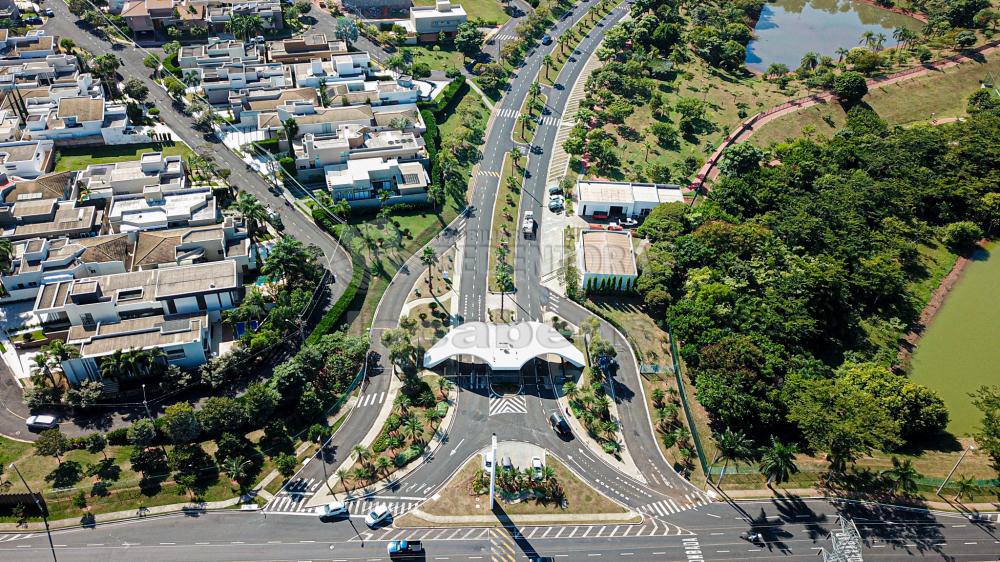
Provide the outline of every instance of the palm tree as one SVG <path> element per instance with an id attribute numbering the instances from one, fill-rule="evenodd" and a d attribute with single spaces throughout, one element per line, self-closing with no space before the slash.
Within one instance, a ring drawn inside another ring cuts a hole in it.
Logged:
<path id="1" fill-rule="evenodd" d="M 294 158 L 295 156 L 293 144 L 293 140 L 297 135 L 300 129 L 296 120 L 292 117 L 288 117 L 282 124 L 288 145 L 288 152 L 290 157 Z"/>
<path id="2" fill-rule="evenodd" d="M 412 399 L 408 395 L 404 394 L 400 394 L 394 401 L 394 405 L 399 408 L 401 414 L 405 415 L 410 407 L 412 406 Z"/>
<path id="3" fill-rule="evenodd" d="M 980 488 L 976 479 L 970 476 L 962 475 L 955 482 L 957 490 L 954 501 L 960 502 L 963 496 L 967 499 L 971 499 L 978 492 Z"/>
<path id="4" fill-rule="evenodd" d="M 438 381 L 438 386 L 441 393 L 442 400 L 446 399 L 449 391 L 454 386 L 452 382 L 447 379 L 442 377 Z"/>
<path id="5" fill-rule="evenodd" d="M 11 240 L 3 237 L 0 241 L 0 273 L 7 273 L 9 270 L 11 262 L 11 258 L 13 251 Z"/>
<path id="6" fill-rule="evenodd" d="M 804 68 L 811 71 L 817 67 L 819 63 L 819 55 L 814 52 L 810 51 L 804 54 L 800 62 L 800 67 Z"/>
<path id="7" fill-rule="evenodd" d="M 908 28 L 904 27 L 896 27 L 893 31 L 892 36 L 895 41 L 905 48 L 909 46 L 909 43 L 916 38 L 916 34 Z"/>
<path id="8" fill-rule="evenodd" d="M 617 424 L 612 420 L 609 420 L 602 422 L 601 427 L 602 432 L 606 436 L 608 440 L 613 440 L 617 432 L 618 428 Z"/>
<path id="9" fill-rule="evenodd" d="M 741 460 L 747 460 L 752 456 L 751 445 L 751 441 L 741 432 L 735 432 L 727 428 L 717 439 L 717 444 L 718 452 L 713 465 L 717 463 L 720 459 L 725 461 L 717 483 L 720 486 L 729 463 L 731 462 L 736 463 Z"/>
<path id="10" fill-rule="evenodd" d="M 403 425 L 403 431 L 405 435 L 415 442 L 419 442 L 423 435 L 423 427 L 419 420 L 416 417 L 410 416 L 405 421 Z"/>
<path id="11" fill-rule="evenodd" d="M 883 471 L 879 474 L 887 479 L 892 485 L 893 491 L 901 494 L 905 496 L 910 496 L 917 492 L 918 488 L 916 480 L 919 476 L 910 459 L 905 459 L 901 461 L 895 456 L 891 458 L 892 464 L 892 468 Z"/>
<path id="12" fill-rule="evenodd" d="M 652 148 L 652 144 L 647 140 L 643 142 L 644 152 L 644 162 L 648 162 L 648 156 Z"/>
<path id="13" fill-rule="evenodd" d="M 64 340 L 56 339 L 47 344 L 44 349 L 59 362 L 72 358 L 80 357 L 79 349 L 75 346 L 67 345 Z"/>
<path id="14" fill-rule="evenodd" d="M 529 106 L 529 114 L 530 112 L 530 108 L 534 107 L 534 103 L 538 96 L 541 92 L 541 87 L 537 81 L 534 81 L 530 84 L 528 92 L 530 97 Z"/>
<path id="15" fill-rule="evenodd" d="M 257 227 L 267 219 L 268 215 L 266 209 L 254 195 L 246 192 L 242 192 L 236 197 L 235 206 L 237 211 L 243 219 L 246 224 L 248 235 L 254 254 L 255 261 L 259 262 L 260 257 L 256 242 Z"/>
<path id="16" fill-rule="evenodd" d="M 874 51 L 878 51 L 882 49 L 887 39 L 886 34 L 879 32 L 875 37 Z"/>
<path id="17" fill-rule="evenodd" d="M 348 491 L 347 484 L 351 477 L 351 473 L 345 469 L 340 469 L 336 471 L 336 475 L 340 481 L 345 491 Z"/>
<path id="18" fill-rule="evenodd" d="M 560 48 L 560 55 L 563 56 L 565 55 L 565 46 L 570 42 L 570 37 L 568 33 L 562 33 L 557 39 L 557 43 Z"/>
<path id="19" fill-rule="evenodd" d="M 564 383 L 562 388 L 564 396 L 572 403 L 579 395 L 579 390 L 576 382 L 569 381 Z"/>
<path id="20" fill-rule="evenodd" d="M 100 367 L 102 377 L 116 379 L 125 378 L 128 367 L 126 360 L 125 354 L 121 349 L 117 349 L 110 355 L 106 356 L 101 360 Z"/>
<path id="21" fill-rule="evenodd" d="M 197 72 L 192 70 L 184 72 L 181 79 L 184 84 L 190 87 L 197 86 L 201 81 L 201 75 Z"/>
<path id="22" fill-rule="evenodd" d="M 58 385 L 52 371 L 53 359 L 52 354 L 43 348 L 43 349 L 32 357 L 32 361 L 36 371 L 44 375 L 50 382 L 52 387 L 54 388 Z"/>
<path id="23" fill-rule="evenodd" d="M 783 444 L 772 436 L 771 445 L 764 450 L 759 466 L 760 471 L 767 475 L 767 485 L 770 489 L 774 483 L 780 484 L 787 481 L 791 475 L 797 473 L 799 470 L 795 462 L 795 456 L 798 452 L 795 443 Z"/>
<path id="24" fill-rule="evenodd" d="M 250 461 L 238 456 L 227 459 L 222 469 L 233 482 L 242 488 L 243 486 L 242 480 L 246 477 L 246 468 Z"/>
<path id="25" fill-rule="evenodd" d="M 840 47 L 836 49 L 835 53 L 837 54 L 838 58 L 838 64 L 842 62 L 843 62 L 844 57 L 849 53 L 848 49 L 841 47 Z"/>
<path id="26" fill-rule="evenodd" d="M 549 76 L 549 71 L 550 67 L 553 62 L 551 55 L 547 54 L 543 58 L 543 65 L 545 69 L 545 76 L 547 80 Z"/>
<path id="27" fill-rule="evenodd" d="M 235 35 L 241 37 L 246 41 L 259 33 L 263 30 L 263 22 L 260 16 L 256 15 L 241 15 L 237 14 L 232 16 L 229 22 L 226 23 L 226 30 Z"/>
<path id="28" fill-rule="evenodd" d="M 379 456 L 376 462 L 376 468 L 382 473 L 386 473 L 393 465 L 393 461 L 386 456 Z"/>
<path id="29" fill-rule="evenodd" d="M 873 31 L 866 31 L 861 35 L 861 39 L 859 40 L 859 44 L 863 44 L 869 48 L 874 44 L 876 35 Z"/>
<path id="30" fill-rule="evenodd" d="M 509 153 L 511 159 L 514 166 L 518 167 L 520 159 L 521 159 L 522 155 L 519 149 L 515 148 L 512 148 Z"/>
<path id="31" fill-rule="evenodd" d="M 352 453 L 361 464 L 367 466 L 371 458 L 372 454 L 371 450 L 366 446 L 358 444 L 351 448 Z"/>
<path id="32" fill-rule="evenodd" d="M 518 116 L 518 120 L 521 126 L 521 137 L 525 139 L 525 128 L 527 124 L 531 122 L 532 118 L 529 114 L 522 114 Z"/>
<path id="33" fill-rule="evenodd" d="M 423 250 L 420 257 L 420 262 L 427 267 L 427 275 L 428 291 L 432 297 L 433 296 L 432 275 L 432 271 L 433 267 L 437 262 L 438 257 L 436 252 L 431 246 L 426 246 Z"/>

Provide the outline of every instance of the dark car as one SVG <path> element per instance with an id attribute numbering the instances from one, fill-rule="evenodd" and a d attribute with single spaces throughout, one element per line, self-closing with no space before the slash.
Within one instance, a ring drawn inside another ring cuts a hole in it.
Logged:
<path id="1" fill-rule="evenodd" d="M 541 38 L 541 43 L 544 45 L 548 45 L 552 43 L 552 39 L 550 35 L 546 34 Z"/>
<path id="2" fill-rule="evenodd" d="M 391 541 L 387 546 L 387 552 L 391 560 L 424 560 L 426 555 L 424 550 L 420 541 L 414 541 L 403 540 L 399 541 Z"/>
<path id="3" fill-rule="evenodd" d="M 555 432 L 556 431 L 559 435 L 567 436 L 571 435 L 571 431 L 566 421 L 558 414 L 552 413 L 549 418 L 550 424 Z"/>

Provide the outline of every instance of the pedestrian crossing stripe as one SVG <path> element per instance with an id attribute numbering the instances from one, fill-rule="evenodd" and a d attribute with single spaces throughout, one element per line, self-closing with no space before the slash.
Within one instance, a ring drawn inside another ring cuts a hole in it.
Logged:
<path id="1" fill-rule="evenodd" d="M 518 547 L 512 535 L 516 536 L 520 536 L 516 528 L 492 528 L 490 530 L 490 540 L 491 560 L 495 562 L 511 562 L 515 560 Z"/>
<path id="2" fill-rule="evenodd" d="M 489 405 L 489 415 L 514 414 L 523 414 L 527 413 L 526 400 L 525 396 L 520 394 L 512 396 L 502 396 L 491 394 Z"/>
<path id="3" fill-rule="evenodd" d="M 35 533 L 28 533 L 26 534 L 0 535 L 0 542 L 7 542 L 34 538 L 42 535 Z"/>
<path id="4" fill-rule="evenodd" d="M 496 171 L 481 170 L 478 175 L 485 176 L 500 177 L 500 173 Z"/>
<path id="5" fill-rule="evenodd" d="M 499 531 L 510 539 L 537 541 L 574 538 L 585 539 L 592 539 L 681 536 L 691 536 L 692 532 L 679 526 L 654 519 L 647 522 L 635 524 L 536 526 L 521 526 L 512 531 Z M 369 541 L 417 540 L 426 541 L 473 541 L 494 540 L 489 527 L 412 528 L 404 529 L 396 529 L 391 527 L 372 533 L 366 533 L 362 538 L 352 537 L 348 542 Z"/>
<path id="6" fill-rule="evenodd" d="M 358 401 L 356 407 L 364 407 L 378 404 L 379 405 L 382 403 L 385 397 L 385 391 L 380 393 L 374 393 L 362 395 Z"/>
<path id="7" fill-rule="evenodd" d="M 710 503 L 707 497 L 697 492 L 685 494 L 685 500 L 666 499 L 655 502 L 639 507 L 639 511 L 648 515 L 662 517 L 688 510 Z"/>
<path id="8" fill-rule="evenodd" d="M 351 515 L 364 515 L 377 505 L 386 505 L 394 516 L 399 516 L 412 510 L 424 500 L 423 498 L 392 501 L 393 500 L 357 498 L 344 501 Z M 268 513 L 314 514 L 316 508 L 305 506 L 313 494 L 296 496 L 292 495 L 277 495 L 263 510 Z"/>

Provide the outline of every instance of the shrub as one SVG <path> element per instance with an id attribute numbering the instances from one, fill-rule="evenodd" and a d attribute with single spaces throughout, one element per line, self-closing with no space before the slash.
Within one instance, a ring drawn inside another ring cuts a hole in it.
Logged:
<path id="1" fill-rule="evenodd" d="M 269 138 L 254 142 L 256 146 L 273 154 L 279 153 L 279 138 Z"/>
<path id="2" fill-rule="evenodd" d="M 128 428 L 118 428 L 107 432 L 106 437 L 109 445 L 116 446 L 128 445 Z"/>
<path id="3" fill-rule="evenodd" d="M 423 451 L 423 447 L 419 445 L 412 445 L 396 455 L 394 459 L 394 464 L 398 467 L 402 467 L 404 466 L 421 455 Z"/>
<path id="4" fill-rule="evenodd" d="M 155 107 L 148 109 L 147 113 L 151 116 L 158 116 L 160 113 L 160 109 L 156 107 Z"/>

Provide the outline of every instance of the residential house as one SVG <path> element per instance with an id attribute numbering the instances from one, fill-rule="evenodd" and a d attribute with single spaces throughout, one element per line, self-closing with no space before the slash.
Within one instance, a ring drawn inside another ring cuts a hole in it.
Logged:
<path id="1" fill-rule="evenodd" d="M 442 35 L 448 38 L 453 38 L 456 34 L 459 26 L 469 20 L 467 14 L 461 4 L 453 4 L 447 0 L 437 0 L 435 6 L 413 6 L 410 10 L 410 18 L 399 23 L 408 31 L 408 42 L 432 43 L 437 42 Z"/>
<path id="2" fill-rule="evenodd" d="M 684 202 L 683 194 L 680 186 L 672 184 L 661 184 L 578 180 L 575 191 L 578 201 L 576 206 L 581 216 L 603 215 L 607 217 L 624 217 L 633 218 L 645 217 L 658 205 L 668 202 Z"/>
<path id="3" fill-rule="evenodd" d="M 307 134 L 293 144 L 296 167 L 299 171 L 299 177 L 307 181 L 320 174 L 326 167 L 345 164 L 350 160 L 370 158 L 395 159 L 401 162 L 426 161 L 427 157 L 426 147 L 421 136 L 411 131 L 391 130 L 373 130 L 365 126 L 344 124 L 334 133 L 322 135 Z"/>
<path id="4" fill-rule="evenodd" d="M 120 15 L 132 31 L 137 35 L 149 35 L 159 31 L 164 31 L 168 27 L 176 22 L 174 0 L 127 0 L 122 7 Z"/>
<path id="5" fill-rule="evenodd" d="M 18 141 L 20 137 L 22 120 L 20 114 L 12 108 L 7 107 L 5 108 L 0 108 L 0 144 L 8 143 Z M 0 152 L 0 162 L 1 164 L 5 156 Z M 0 166 L 0 173 L 4 169 Z M 1 176 L 0 181 L 4 181 Z"/>
<path id="6" fill-rule="evenodd" d="M 92 206 L 76 206 L 75 201 L 58 201 L 54 199 L 21 200 L 0 211 L 0 220 L 8 217 L 14 222 L 3 225 L 2 236 L 14 241 L 32 238 L 50 238 L 60 236 L 74 238 L 95 235 L 100 229 L 103 212 Z"/>
<path id="7" fill-rule="evenodd" d="M 313 88 L 285 88 L 283 89 L 270 89 L 250 91 L 244 90 L 230 93 L 229 105 L 233 115 L 239 122 L 239 126 L 256 126 L 259 114 L 275 112 L 277 107 L 294 102 L 305 102 L 315 106 L 320 102 L 317 90 Z"/>
<path id="8" fill-rule="evenodd" d="M 9 227 L 17 224 L 16 215 L 24 216 L 24 209 L 15 213 L 14 208 L 19 202 L 25 208 L 38 201 L 64 201 L 72 199 L 72 172 L 63 172 L 44 175 L 31 180 L 14 177 L 7 179 L 5 184 L 0 185 L 0 227 Z"/>
<path id="9" fill-rule="evenodd" d="M 430 180 L 426 170 L 421 162 L 401 162 L 396 158 L 366 158 L 362 159 L 349 159 L 345 164 L 328 166 L 324 169 L 326 184 L 331 197 L 335 200 L 345 199 L 353 207 L 373 207 L 381 204 L 381 194 L 386 193 L 390 194 L 387 203 L 423 203 L 427 201 L 427 190 Z"/>
<path id="10" fill-rule="evenodd" d="M 187 186 L 186 179 L 185 165 L 180 155 L 166 156 L 159 152 L 149 152 L 141 155 L 140 160 L 119 162 L 111 164 L 93 164 L 78 174 L 76 180 L 80 187 L 81 199 L 106 200 L 116 196 L 142 194 L 148 188 L 154 187 L 169 193 L 181 191 Z"/>
<path id="11" fill-rule="evenodd" d="M 296 87 L 311 87 L 316 88 L 344 81 L 362 79 L 370 72 L 370 55 L 366 52 L 361 52 L 334 56 L 328 59 L 315 58 L 307 62 L 291 64 Z"/>
<path id="12" fill-rule="evenodd" d="M 20 11 L 17 6 L 15 0 L 0 0 L 0 20 L 8 20 L 12 22 L 20 21 Z M 6 29 L 0 30 L 0 31 L 6 34 Z"/>
<path id="13" fill-rule="evenodd" d="M 20 36 L 7 35 L 3 47 L 10 50 L 2 56 L 6 59 L 38 59 L 57 54 L 58 43 L 55 36 L 51 35 L 45 29 L 33 29 Z"/>
<path id="14" fill-rule="evenodd" d="M 20 59 L 0 58 L 0 91 L 9 91 L 16 87 L 35 88 L 58 82 L 73 81 L 77 79 L 78 71 L 77 60 L 75 56 L 64 54 L 54 54 L 44 58 L 26 59 Z"/>
<path id="15" fill-rule="evenodd" d="M 114 323 L 147 316 L 208 313 L 211 321 L 219 320 L 221 311 L 236 306 L 241 297 L 242 288 L 241 277 L 235 261 L 222 260 L 214 262 L 135 271 L 92 277 L 59 281 L 43 285 L 34 303 L 34 312 L 44 322 L 67 322 L 74 326 L 94 327 L 99 323 Z"/>
<path id="16" fill-rule="evenodd" d="M 15 177 L 27 179 L 33 179 L 45 174 L 52 169 L 54 162 L 54 143 L 50 140 L 38 140 L 36 141 L 27 141 L 5 142 L 0 143 L 0 174 L 6 175 L 8 179 Z"/>
<path id="17" fill-rule="evenodd" d="M 250 64 L 262 62 L 255 46 L 248 47 L 243 41 L 210 37 L 206 45 L 194 45 L 182 46 L 178 54 L 178 67 L 184 70 L 217 68 L 234 63 L 243 63 Z"/>
<path id="18" fill-rule="evenodd" d="M 99 322 L 93 325 L 71 325 L 65 343 L 78 347 L 79 354 L 60 363 L 70 385 L 78 384 L 84 380 L 102 380 L 102 365 L 105 358 L 122 350 L 143 350 L 160 349 L 168 363 L 182 368 L 193 369 L 204 363 L 215 351 L 219 341 L 213 338 L 212 324 L 207 314 L 197 313 L 167 317 L 161 314 L 123 320 L 116 322 Z M 114 376 L 123 376 L 120 372 Z"/>
<path id="19" fill-rule="evenodd" d="M 404 15 L 411 7 L 411 0 L 342 0 L 342 4 L 346 10 L 359 15 L 365 18 L 380 19 L 384 19 Z"/>
<path id="20" fill-rule="evenodd" d="M 264 29 L 268 31 L 276 31 L 284 28 L 283 14 L 281 4 L 278 0 L 261 0 L 257 1 L 240 1 L 217 5 L 211 5 L 206 8 L 204 17 L 210 32 L 214 33 L 227 31 L 226 26 L 234 15 L 255 15 L 260 17 Z"/>
<path id="21" fill-rule="evenodd" d="M 582 287 L 591 290 L 626 290 L 631 288 L 638 274 L 631 233 L 627 231 L 593 230 L 582 230 L 578 237 L 576 256 L 577 266 L 582 278 Z"/>
<path id="22" fill-rule="evenodd" d="M 5 290 L 4 302 L 19 301 L 35 298 L 40 287 L 48 282 L 125 272 L 130 260 L 131 241 L 125 233 L 105 236 L 72 239 L 64 237 L 51 239 L 33 238 L 12 243 L 11 265 L 9 272 L 0 276 L 0 282 Z"/>
<path id="23" fill-rule="evenodd" d="M 226 104 L 234 94 L 249 93 L 262 90 L 279 90 L 290 87 L 293 82 L 290 67 L 274 63 L 258 63 L 250 64 L 237 62 L 228 64 L 218 68 L 202 69 L 200 86 L 211 104 Z"/>
<path id="24" fill-rule="evenodd" d="M 341 40 L 328 40 L 326 35 L 321 33 L 311 33 L 300 37 L 290 38 L 270 44 L 268 55 L 268 61 L 286 64 L 304 63 L 317 59 L 326 60 L 338 55 L 348 54 L 348 48 L 346 42 Z"/>
<path id="25" fill-rule="evenodd" d="M 373 130 L 400 129 L 422 135 L 427 129 L 416 104 L 403 104 L 372 107 L 368 105 L 354 105 L 334 107 L 317 107 L 313 101 L 294 100 L 275 107 L 273 111 L 259 112 L 256 124 L 257 128 L 270 134 L 281 135 L 282 125 L 288 118 L 294 118 L 299 128 L 297 139 L 307 134 L 327 135 L 337 132 L 342 125 L 358 125 L 365 126 Z"/>
<path id="26" fill-rule="evenodd" d="M 108 221 L 112 232 L 127 232 L 193 226 L 202 226 L 215 224 L 218 220 L 218 208 L 210 187 L 194 187 L 171 192 L 158 185 L 144 187 L 141 194 L 120 195 L 112 197 L 108 214 Z"/>
<path id="27" fill-rule="evenodd" d="M 257 267 L 256 256 L 252 251 L 247 231 L 231 217 L 227 217 L 222 224 L 200 227 L 152 231 L 140 231 L 131 233 L 130 238 L 135 238 L 135 247 L 128 270 L 144 270 L 226 260 L 230 260 L 236 263 L 239 270 L 244 274 Z"/>
<path id="28" fill-rule="evenodd" d="M 85 96 L 61 98 L 56 102 L 29 108 L 25 126 L 24 139 L 49 139 L 59 141 L 85 139 L 104 144 L 116 144 L 114 141 L 123 134 L 128 125 L 128 121 L 124 104 L 108 104 L 104 99 Z"/>

